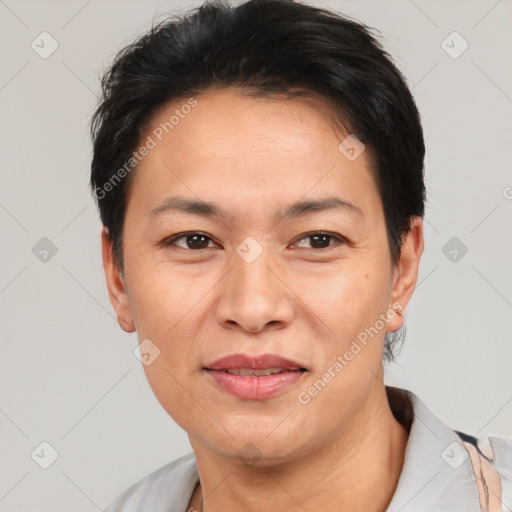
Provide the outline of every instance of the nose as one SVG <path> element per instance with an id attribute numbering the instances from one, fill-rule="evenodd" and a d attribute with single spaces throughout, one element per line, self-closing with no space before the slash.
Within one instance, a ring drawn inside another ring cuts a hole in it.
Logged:
<path id="1" fill-rule="evenodd" d="M 282 272 L 275 262 L 270 250 L 266 249 L 255 261 L 248 263 L 236 253 L 233 254 L 233 268 L 220 283 L 216 314 L 217 321 L 222 327 L 255 333 L 282 328 L 291 323 L 294 315 L 294 294 L 288 286 Z"/>

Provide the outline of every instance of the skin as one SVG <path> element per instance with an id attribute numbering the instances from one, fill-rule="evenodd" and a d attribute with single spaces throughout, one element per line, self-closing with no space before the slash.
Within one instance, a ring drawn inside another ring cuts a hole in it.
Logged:
<path id="1" fill-rule="evenodd" d="M 361 333 L 398 302 L 404 312 L 415 287 L 423 244 L 422 219 L 414 217 L 397 266 L 391 265 L 383 208 L 369 165 L 368 150 L 352 162 L 337 149 L 345 135 L 334 129 L 322 99 L 248 98 L 239 89 L 210 90 L 196 97 L 198 105 L 143 159 L 135 174 L 126 211 L 123 246 L 124 275 L 114 263 L 107 228 L 102 231 L 103 260 L 110 298 L 121 327 L 128 332 L 137 331 L 140 342 L 148 337 L 160 350 L 160 356 L 144 369 L 156 397 L 172 418 L 187 432 L 197 460 L 200 482 L 189 504 L 199 511 L 203 495 L 205 511 L 305 510 L 312 511 L 384 511 L 396 489 L 409 433 L 393 418 L 384 390 L 382 359 L 385 332 L 398 330 L 404 319 L 397 313 L 307 406 L 298 402 L 298 393 L 312 386 Z M 275 353 L 301 363 L 308 370 L 297 384 L 269 400 L 246 400 L 226 393 L 201 369 L 209 363 L 231 353 Z M 328 210 L 276 221 L 275 214 L 298 200 L 338 196 L 362 211 Z M 227 215 L 207 217 L 172 210 L 153 218 L 149 213 L 171 194 L 218 204 Z M 179 233 L 200 231 L 208 236 L 203 249 L 188 248 L 185 238 L 165 247 L 161 242 Z M 264 252 L 249 264 L 235 250 L 248 235 L 256 239 Z M 167 120 L 186 100 L 163 106 L 152 118 L 150 128 Z M 261 456 L 252 466 L 236 455 L 247 442 L 255 446 Z M 346 239 L 329 238 L 320 249 L 306 233 L 330 232 Z"/>

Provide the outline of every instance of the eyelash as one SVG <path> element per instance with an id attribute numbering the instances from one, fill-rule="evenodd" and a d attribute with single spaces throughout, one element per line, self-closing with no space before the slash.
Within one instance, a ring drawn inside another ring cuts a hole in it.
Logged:
<path id="1" fill-rule="evenodd" d="M 187 238 L 189 236 L 196 235 L 200 235 L 204 237 L 210 241 L 214 241 L 211 237 L 202 232 L 197 231 L 192 231 L 174 235 L 169 238 L 164 240 L 161 244 L 161 246 L 166 247 L 174 245 L 176 241 Z M 333 233 L 322 231 L 315 231 L 313 232 L 305 233 L 298 238 L 296 242 L 300 242 L 307 238 L 310 238 L 316 235 L 326 236 L 336 240 L 338 243 L 342 244 L 347 242 L 347 239 L 339 235 Z M 181 247 L 179 248 L 190 251 L 199 251 L 208 249 L 209 248 L 193 249 Z M 326 247 L 316 248 L 310 248 L 313 250 L 324 250 L 334 246 L 331 244 Z M 291 246 L 295 245 L 295 241 Z"/>

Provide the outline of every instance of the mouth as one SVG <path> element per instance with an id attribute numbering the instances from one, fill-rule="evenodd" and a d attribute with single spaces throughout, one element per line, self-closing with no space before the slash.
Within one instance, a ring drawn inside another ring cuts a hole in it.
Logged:
<path id="1" fill-rule="evenodd" d="M 272 373 L 279 373 L 279 371 L 291 371 L 308 370 L 305 366 L 300 363 L 276 354 L 265 354 L 254 356 L 241 353 L 226 356 L 219 359 L 206 365 L 204 369 L 217 371 L 240 370 L 262 370 L 269 371 L 276 370 Z"/>
<path id="2" fill-rule="evenodd" d="M 207 365 L 203 369 L 223 391 L 244 399 L 255 400 L 268 399 L 282 393 L 291 386 L 299 381 L 309 370 L 298 362 L 273 354 L 266 354 L 259 356 L 251 356 L 244 354 L 234 354 L 220 359 Z"/>
<path id="3" fill-rule="evenodd" d="M 281 374 L 286 372 L 307 371 L 305 368 L 292 368 L 288 369 L 278 368 L 264 368 L 260 369 L 248 368 L 237 368 L 222 370 L 214 370 L 209 368 L 205 368 L 206 370 L 224 372 L 233 375 L 244 377 L 258 377 Z"/>

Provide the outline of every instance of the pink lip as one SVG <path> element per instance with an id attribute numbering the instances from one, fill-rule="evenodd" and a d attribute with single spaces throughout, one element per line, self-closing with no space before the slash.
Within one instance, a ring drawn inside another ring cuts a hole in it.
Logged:
<path id="1" fill-rule="evenodd" d="M 207 365 L 204 369 L 222 389 L 233 395 L 246 399 L 257 400 L 269 398 L 277 395 L 285 389 L 294 384 L 307 372 L 299 370 L 304 368 L 301 364 L 274 354 L 266 354 L 254 357 L 243 354 L 234 354 L 220 359 Z M 225 369 L 250 368 L 254 369 L 281 368 L 283 373 L 261 376 L 240 376 L 228 374 Z"/>
<path id="2" fill-rule="evenodd" d="M 205 366 L 205 369 L 214 370 L 223 370 L 241 368 L 263 369 L 268 368 L 281 368 L 287 370 L 305 368 L 302 364 L 280 356 L 275 354 L 265 354 L 258 356 L 251 356 L 239 353 L 241 354 L 233 354 L 219 359 Z"/>

